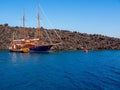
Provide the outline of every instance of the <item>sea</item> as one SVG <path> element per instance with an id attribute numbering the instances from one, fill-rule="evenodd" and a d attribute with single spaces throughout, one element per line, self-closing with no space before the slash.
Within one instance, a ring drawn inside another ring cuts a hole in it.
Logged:
<path id="1" fill-rule="evenodd" d="M 92 51 L 92 50 L 87 53 L 86 53 L 82 51 L 63 51 L 59 52 L 41 53 L 12 53 L 8 51 L 0 51 L 0 90 L 120 90 L 120 50 L 106 50 Z"/>

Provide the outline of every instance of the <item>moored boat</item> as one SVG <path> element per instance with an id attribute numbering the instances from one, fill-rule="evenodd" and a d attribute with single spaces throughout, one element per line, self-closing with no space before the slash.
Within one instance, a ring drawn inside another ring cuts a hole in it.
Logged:
<path id="1" fill-rule="evenodd" d="M 26 38 L 27 34 L 26 36 L 25 23 L 25 16 L 23 16 L 23 21 L 24 35 L 24 39 L 22 39 L 14 40 L 14 36 L 13 39 L 9 47 L 9 50 L 12 52 L 21 52 L 25 53 L 32 52 L 45 52 L 50 50 L 53 45 L 51 44 L 53 43 L 47 44 L 40 44 L 40 17 L 39 6 L 38 8 L 38 32 L 37 30 L 38 34 L 37 32 L 38 36 L 37 34 L 38 38 L 30 39 L 28 39 Z"/>
<path id="2" fill-rule="evenodd" d="M 30 52 L 48 52 L 51 48 L 53 45 L 39 45 L 41 46 L 37 46 L 31 47 L 29 48 Z"/>

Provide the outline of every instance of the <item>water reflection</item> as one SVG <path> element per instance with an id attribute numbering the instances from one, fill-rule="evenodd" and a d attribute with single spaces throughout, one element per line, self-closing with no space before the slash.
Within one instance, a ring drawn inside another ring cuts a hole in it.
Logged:
<path id="1" fill-rule="evenodd" d="M 14 64 L 16 61 L 16 53 L 12 53 L 12 60 L 11 60 Z"/>
<path id="2" fill-rule="evenodd" d="M 10 53 L 12 63 L 13 62 L 14 63 L 24 62 L 37 61 L 42 59 L 40 58 L 43 58 L 45 56 L 51 54 L 47 52 L 43 52 L 45 53 Z"/>

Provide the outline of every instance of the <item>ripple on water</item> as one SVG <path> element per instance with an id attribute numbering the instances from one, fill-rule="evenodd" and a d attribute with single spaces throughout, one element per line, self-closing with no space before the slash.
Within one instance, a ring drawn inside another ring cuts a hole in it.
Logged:
<path id="1" fill-rule="evenodd" d="M 32 54 L 26 54 L 12 53 L 8 54 L 7 52 L 3 53 L 3 51 L 0 55 L 1 56 L 0 61 L 0 90 L 16 90 L 20 88 L 23 90 L 119 90 L 120 88 L 120 68 L 119 59 L 118 57 L 120 57 L 119 51 L 117 52 L 109 58 L 110 54 L 114 53 L 114 51 L 105 51 L 99 52 L 95 51 L 93 52 L 91 51 L 87 54 L 83 54 L 83 52 L 79 51 L 75 52 L 63 52 L 48 54 L 42 54 L 36 53 Z M 117 59 L 116 56 L 115 56 L 117 54 Z M 16 64 L 18 65 L 13 65 Z"/>

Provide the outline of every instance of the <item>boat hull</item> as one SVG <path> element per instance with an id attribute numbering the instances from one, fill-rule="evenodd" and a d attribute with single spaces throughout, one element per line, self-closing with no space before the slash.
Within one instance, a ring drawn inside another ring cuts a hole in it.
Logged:
<path id="1" fill-rule="evenodd" d="M 29 48 L 30 52 L 46 52 L 50 51 L 50 50 L 53 45 L 43 45 L 39 46 L 31 47 Z"/>
<path id="2" fill-rule="evenodd" d="M 9 50 L 10 52 L 14 52 L 23 53 L 23 51 L 19 50 Z"/>

